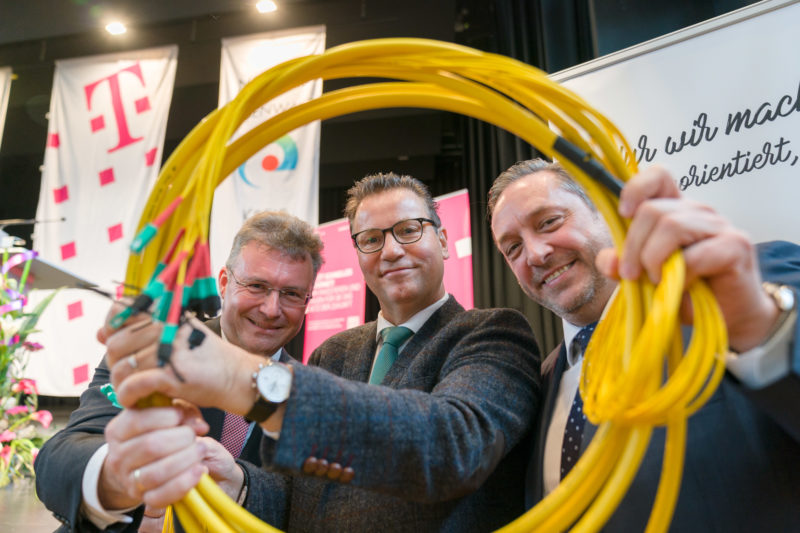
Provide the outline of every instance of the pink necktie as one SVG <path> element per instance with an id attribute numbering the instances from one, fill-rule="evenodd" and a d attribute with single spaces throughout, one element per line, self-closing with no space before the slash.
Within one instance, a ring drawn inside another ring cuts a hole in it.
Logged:
<path id="1" fill-rule="evenodd" d="M 249 425 L 242 416 L 226 412 L 225 415 L 220 442 L 229 452 L 235 458 L 239 457 L 248 431 Z"/>

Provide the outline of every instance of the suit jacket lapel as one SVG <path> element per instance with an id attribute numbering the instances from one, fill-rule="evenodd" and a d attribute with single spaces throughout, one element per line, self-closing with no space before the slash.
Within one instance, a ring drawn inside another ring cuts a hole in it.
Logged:
<path id="1" fill-rule="evenodd" d="M 400 379 L 405 375 L 406 371 L 420 351 L 438 331 L 451 321 L 452 318 L 457 314 L 465 310 L 451 295 L 446 302 L 435 312 L 428 319 L 422 326 L 419 331 L 412 336 L 408 343 L 398 355 L 397 359 L 387 373 L 384 379 L 384 383 L 391 383 Z"/>
<path id="2" fill-rule="evenodd" d="M 342 346 L 342 353 L 339 355 L 345 359 L 342 369 L 342 373 L 341 377 L 355 381 L 364 382 L 368 382 L 373 360 L 377 346 L 376 336 L 377 332 L 377 323 L 374 321 L 361 328 L 361 335 L 348 345 Z"/>
<path id="3" fill-rule="evenodd" d="M 536 441 L 529 461 L 526 479 L 526 507 L 530 508 L 540 501 L 544 497 L 543 472 L 545 446 L 548 429 L 552 418 L 560 382 L 566 363 L 566 349 L 563 340 L 545 360 L 549 360 L 556 355 L 552 373 L 542 375 L 547 381 L 547 393 L 537 426 Z"/>
<path id="4" fill-rule="evenodd" d="M 218 441 L 220 440 L 224 421 L 224 411 L 214 408 L 201 408 L 201 413 L 204 419 L 209 425 L 209 429 L 208 436 L 213 438 Z"/>

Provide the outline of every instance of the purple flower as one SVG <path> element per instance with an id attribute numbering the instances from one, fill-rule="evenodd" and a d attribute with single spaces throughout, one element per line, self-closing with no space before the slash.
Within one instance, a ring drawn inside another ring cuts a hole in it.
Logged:
<path id="1" fill-rule="evenodd" d="M 28 341 L 26 341 L 22 344 L 24 348 L 30 351 L 37 351 L 42 349 L 44 347 L 40 343 Z"/>

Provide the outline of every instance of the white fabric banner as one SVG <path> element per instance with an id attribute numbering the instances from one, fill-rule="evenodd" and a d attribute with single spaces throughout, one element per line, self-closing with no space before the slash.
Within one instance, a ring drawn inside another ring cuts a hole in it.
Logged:
<path id="1" fill-rule="evenodd" d="M 12 71 L 10 67 L 0 67 L 0 146 L 2 146 L 2 141 L 5 121 L 11 85 L 12 75 Z"/>
<path id="2" fill-rule="evenodd" d="M 781 239 L 800 242 L 800 213 L 796 205 L 800 194 L 800 62 L 788 59 L 800 46 L 800 2 L 781 0 L 756 4 L 552 75 L 555 80 L 570 88 L 616 123 L 634 149 L 641 169 L 656 163 L 666 166 L 686 196 L 713 207 L 758 241 Z"/>
<path id="3" fill-rule="evenodd" d="M 284 210 L 316 226 L 318 219 L 318 189 L 320 122 L 316 121 L 293 131 L 261 149 L 217 187 L 211 216 L 210 245 L 212 269 L 215 275 L 225 263 L 233 238 L 245 219 L 257 211 L 270 210 Z M 222 50 L 219 105 L 223 106 L 234 98 L 244 85 L 263 72 L 276 65 L 293 58 L 325 52 L 325 26 L 315 26 L 227 39 L 222 40 Z M 278 113 L 319 96 L 322 91 L 322 80 L 318 79 L 296 88 L 258 109 L 246 119 L 234 136 L 235 139 Z"/>
<path id="4" fill-rule="evenodd" d="M 35 225 L 34 244 L 41 257 L 114 293 L 118 291 L 116 284 L 124 280 L 129 246 L 145 202 L 158 174 L 177 63 L 177 46 L 58 61 L 56 65 L 49 117 L 49 125 L 37 219 L 48 220 L 64 218 L 64 222 Z M 27 374 L 38 381 L 40 394 L 59 396 L 76 396 L 85 388 L 104 352 L 94 335 L 108 312 L 109 301 L 88 291 L 73 289 L 63 291 L 52 302 L 39 323 L 40 332 L 35 339 L 46 347 L 31 356 Z M 45 291 L 33 291 L 30 305 L 35 305 Z"/>

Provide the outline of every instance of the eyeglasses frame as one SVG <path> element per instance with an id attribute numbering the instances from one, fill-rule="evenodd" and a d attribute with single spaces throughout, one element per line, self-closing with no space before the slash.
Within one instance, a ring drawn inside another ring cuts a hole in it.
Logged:
<path id="1" fill-rule="evenodd" d="M 267 288 L 265 296 L 268 297 L 272 291 L 278 291 L 278 301 L 285 305 L 298 308 L 307 306 L 312 296 L 312 291 L 306 293 L 305 300 L 302 304 L 295 305 L 281 300 L 281 296 L 286 294 L 285 291 L 290 291 L 301 292 L 301 289 L 276 288 L 271 286 L 264 282 L 260 281 L 257 283 L 245 283 L 237 279 L 231 268 L 226 267 L 227 272 L 236 285 L 249 292 L 247 288 L 249 285 L 258 284 L 262 285 Z"/>
<path id="2" fill-rule="evenodd" d="M 391 226 L 383 229 L 375 228 L 369 228 L 351 235 L 354 245 L 359 252 L 366 254 L 376 253 L 382 250 L 386 242 L 386 231 L 390 232 L 397 243 L 402 245 L 411 244 L 420 241 L 424 233 L 424 223 L 427 222 L 431 224 L 437 231 L 440 226 L 434 221 L 428 218 L 422 217 L 411 217 L 413 218 L 402 219 Z M 421 224 L 422 228 L 419 237 L 413 241 L 403 242 L 400 241 L 394 231 L 394 228 L 400 224 L 416 219 Z M 379 230 L 382 232 L 383 242 L 380 247 L 375 250 L 369 251 L 365 251 L 358 245 L 357 238 L 359 235 L 369 231 L 374 231 Z"/>

